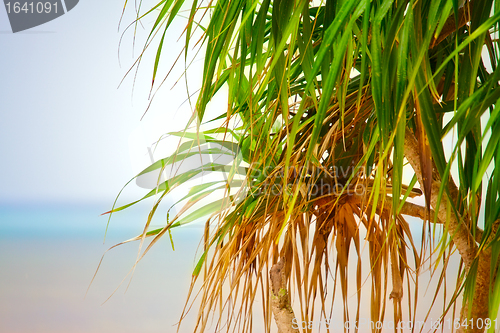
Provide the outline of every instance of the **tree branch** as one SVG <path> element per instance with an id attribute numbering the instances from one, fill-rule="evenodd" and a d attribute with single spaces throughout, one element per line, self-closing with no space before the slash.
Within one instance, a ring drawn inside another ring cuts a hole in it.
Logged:
<path id="1" fill-rule="evenodd" d="M 426 207 L 406 201 L 403 204 L 399 214 L 406 215 L 419 218 L 425 221 L 426 217 Z M 485 251 L 490 251 L 491 253 L 491 248 L 488 246 L 493 239 L 496 233 L 498 226 L 494 227 L 491 233 L 486 242 L 486 246 Z M 476 226 L 475 239 L 476 243 L 481 243 L 484 232 L 481 228 L 477 227 Z M 384 208 L 385 211 L 392 211 L 392 197 L 386 197 L 386 204 Z M 431 222 L 438 224 L 443 224 L 443 221 L 439 220 Z M 431 217 L 435 215 L 435 211 L 431 208 L 430 213 Z M 362 198 L 358 198 L 358 202 L 362 203 Z"/>
<path id="2" fill-rule="evenodd" d="M 447 226 L 448 231 L 463 260 L 467 274 L 469 272 L 474 261 L 477 259 L 477 273 L 475 277 L 474 293 L 471 305 L 465 298 L 461 311 L 461 322 L 465 319 L 472 319 L 475 324 L 473 327 L 460 327 L 458 332 L 484 332 L 483 328 L 479 329 L 477 324 L 479 319 L 485 320 L 489 315 L 489 299 L 490 279 L 491 251 L 485 250 L 478 252 L 478 246 L 469 229 L 466 224 L 453 213 L 448 215 L 446 205 L 457 203 L 458 190 L 450 176 L 448 183 L 448 188 L 451 198 L 449 198 L 447 192 L 442 196 L 440 205 L 437 208 L 438 195 L 441 182 L 436 172 L 433 176 L 431 195 L 431 206 L 438 211 L 438 219 Z M 412 132 L 407 129 L 405 137 L 405 156 L 415 172 L 418 180 L 421 185 L 423 180 L 419 162 L 421 157 L 418 154 L 418 143 Z"/>
<path id="3" fill-rule="evenodd" d="M 432 184 L 431 196 L 430 201 L 433 208 L 438 210 L 438 218 L 440 222 L 447 225 L 449 233 L 463 260 L 465 266 L 468 271 L 477 253 L 478 248 L 475 240 L 469 230 L 457 217 L 454 213 L 448 215 L 446 207 L 450 204 L 449 199 L 445 192 L 441 199 L 439 207 L 437 207 L 438 195 L 441 183 L 440 179 L 433 179 Z M 423 184 L 423 178 L 420 166 L 420 157 L 418 153 L 418 144 L 414 134 L 407 130 L 405 137 L 405 156 L 412 167 L 420 184 Z M 449 193 L 453 196 L 458 192 L 451 178 L 448 183 L 449 185 Z M 439 178 L 436 172 L 432 178 Z M 451 199 L 456 202 L 456 197 Z"/>

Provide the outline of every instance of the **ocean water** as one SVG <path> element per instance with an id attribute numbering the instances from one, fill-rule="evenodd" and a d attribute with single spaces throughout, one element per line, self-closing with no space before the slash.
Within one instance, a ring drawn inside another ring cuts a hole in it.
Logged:
<path id="1" fill-rule="evenodd" d="M 0 205 L 0 332 L 12 333 L 101 332 L 174 332 L 187 295 L 192 270 L 195 265 L 196 251 L 202 231 L 199 227 L 184 228 L 173 231 L 175 250 L 173 252 L 168 236 L 157 243 L 135 269 L 132 280 L 128 278 L 119 286 L 133 265 L 137 255 L 139 243 L 135 242 L 120 246 L 107 253 L 92 285 L 90 283 L 103 253 L 112 245 L 135 236 L 139 233 L 147 215 L 147 209 L 137 209 L 117 214 L 112 218 L 105 244 L 103 240 L 107 217 L 98 215 L 110 207 L 103 205 L 64 204 L 38 205 Z M 180 332 L 190 332 L 189 316 Z M 161 214 L 155 222 L 159 225 L 163 222 Z"/>
<path id="2" fill-rule="evenodd" d="M 117 243 L 135 236 L 141 232 L 148 212 L 148 207 L 138 207 L 113 215 L 104 245 L 103 240 L 108 217 L 99 214 L 110 208 L 106 205 L 90 204 L 17 205 L 0 205 L 0 333 L 117 332 L 175 332 L 177 322 L 182 312 L 190 284 L 191 274 L 201 253 L 197 249 L 203 230 L 201 225 L 172 230 L 175 250 L 173 250 L 168 236 L 160 240 L 136 267 L 132 280 L 127 276 L 137 257 L 139 242 L 125 244 L 107 252 L 92 285 L 91 281 L 101 257 L 108 248 Z M 433 286 L 429 285 L 430 273 L 425 271 L 420 278 L 422 294 L 419 302 L 421 310 L 417 318 L 422 321 L 433 300 Z M 197 310 L 195 306 L 181 326 L 181 333 L 192 332 L 193 322 Z M 340 295 L 335 306 L 334 318 L 335 322 L 342 322 L 343 308 Z M 438 318 L 443 300 L 438 300 L 431 314 L 429 323 Z M 165 223 L 165 212 L 160 210 L 151 224 L 159 226 Z M 361 316 L 369 319 L 369 306 L 361 306 Z M 390 319 L 392 305 L 388 303 L 386 318 Z M 422 227 L 420 223 L 410 223 L 415 230 Z M 348 302 L 356 303 L 355 290 Z M 344 332 L 341 326 L 331 332 Z M 363 296 L 370 297 L 368 288 Z M 394 331 L 388 328 L 382 332 Z M 449 281 L 453 287 L 453 278 Z"/>

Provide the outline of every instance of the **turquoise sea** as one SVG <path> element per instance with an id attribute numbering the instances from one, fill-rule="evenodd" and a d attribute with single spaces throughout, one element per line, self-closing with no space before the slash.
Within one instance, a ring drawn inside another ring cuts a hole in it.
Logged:
<path id="1" fill-rule="evenodd" d="M 133 242 L 118 247 L 108 252 L 87 294 L 87 290 L 103 253 L 114 244 L 133 237 L 140 233 L 148 212 L 148 206 L 137 207 L 115 214 L 111 220 L 105 244 L 103 240 L 108 217 L 99 215 L 111 207 L 99 204 L 0 204 L 0 333 L 78 333 L 107 332 L 133 333 L 174 332 L 185 302 L 193 269 L 200 254 L 197 250 L 203 229 L 200 224 L 172 230 L 175 252 L 168 237 L 160 240 L 136 267 L 131 282 L 129 277 L 120 284 L 132 267 L 137 256 L 139 243 Z M 420 278 L 421 297 L 419 302 L 421 310 L 417 316 L 418 320 L 424 320 L 426 313 L 433 301 L 435 282 L 429 286 L 430 272 L 423 272 Z M 192 332 L 194 315 L 197 310 L 195 306 L 183 323 L 180 333 Z M 443 300 L 438 299 L 426 324 L 431 324 L 440 316 Z M 335 305 L 333 320 L 342 323 L 342 306 L 340 298 Z M 165 223 L 166 212 L 160 211 L 152 223 L 154 227 Z M 361 318 L 370 318 L 369 307 L 361 306 Z M 334 327 L 330 332 L 343 332 L 343 327 Z M 392 317 L 389 303 L 387 317 L 389 322 Z M 355 289 L 349 300 L 355 303 Z M 384 326 L 383 332 L 390 332 L 394 330 Z M 421 224 L 412 224 L 413 228 L 421 228 Z M 451 276 L 450 286 L 454 286 L 454 280 Z M 368 288 L 363 297 L 370 296 Z"/>
<path id="2" fill-rule="evenodd" d="M 0 332 L 10 333 L 105 332 L 176 332 L 173 326 L 180 316 L 188 289 L 192 270 L 195 264 L 196 250 L 203 229 L 196 227 L 178 229 L 173 232 L 175 251 L 173 251 L 168 237 L 156 244 L 151 251 L 138 265 L 131 281 L 127 279 L 118 287 L 133 265 L 137 255 L 139 243 L 135 242 L 121 246 L 107 253 L 87 295 L 86 291 L 103 253 L 111 246 L 139 234 L 148 209 L 138 209 L 116 214 L 112 219 L 104 245 L 103 241 L 107 218 L 101 215 L 110 206 L 91 204 L 47 204 L 43 205 L 11 204 L 0 206 Z M 180 332 L 189 332 L 190 323 L 188 319 Z M 162 216 L 152 223 L 162 224 Z M 116 293 L 111 296 L 118 286 Z"/>

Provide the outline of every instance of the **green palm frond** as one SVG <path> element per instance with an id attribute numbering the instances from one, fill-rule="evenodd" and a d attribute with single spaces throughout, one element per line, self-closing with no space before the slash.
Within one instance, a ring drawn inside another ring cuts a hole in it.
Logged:
<path id="1" fill-rule="evenodd" d="M 206 220 L 203 254 L 193 274 L 192 296 L 200 303 L 195 332 L 220 330 L 250 333 L 257 310 L 261 306 L 264 331 L 271 331 L 274 293 L 270 291 L 269 271 L 280 264 L 296 318 L 304 322 L 329 318 L 339 291 L 345 321 L 360 320 L 362 292 L 370 285 L 370 321 L 384 321 L 387 304 L 392 303 L 393 322 L 416 321 L 419 276 L 430 259 L 434 276 L 440 276 L 434 300 L 446 286 L 446 275 L 458 277 L 439 320 L 454 316 L 453 307 L 460 307 L 459 320 L 494 320 L 500 305 L 499 259 L 500 191 L 500 130 L 498 53 L 499 49 L 500 1 L 473 0 L 460 7 L 457 1 L 441 0 L 371 1 L 367 0 L 285 1 L 220 0 L 191 3 L 186 30 L 185 59 L 194 36 L 202 37 L 197 45 L 204 54 L 203 77 L 192 122 L 210 129 L 175 133 L 181 140 L 173 155 L 161 159 L 139 174 L 166 169 L 193 156 L 231 155 L 235 162 L 224 165 L 211 162 L 181 173 L 171 171 L 167 179 L 138 201 L 110 210 L 115 213 L 146 198 L 155 197 L 155 209 L 166 195 L 208 169 L 226 175 L 221 181 L 195 187 L 184 197 L 181 212 L 160 229 L 148 230 L 153 210 L 142 235 L 135 239 L 154 238 L 147 250 L 170 229 L 202 218 Z M 163 31 L 154 62 L 153 86 L 162 56 L 164 36 L 173 20 L 177 20 L 184 1 L 162 1 L 144 15 L 156 18 L 144 50 L 157 31 Z M 227 92 L 228 108 L 215 119 L 205 119 L 207 106 L 215 95 Z M 422 234 L 413 233 L 406 215 L 421 219 Z M 463 265 L 457 268 L 448 265 L 449 256 L 459 256 Z M 354 292 L 358 304 L 354 314 L 348 304 Z M 424 194 L 424 207 L 410 199 Z M 466 331 L 484 331 L 483 327 L 467 327 Z M 192 208 L 203 201 L 205 205 L 193 212 Z M 212 148 L 199 149 L 201 141 Z M 410 167 L 409 185 L 404 184 Z"/>

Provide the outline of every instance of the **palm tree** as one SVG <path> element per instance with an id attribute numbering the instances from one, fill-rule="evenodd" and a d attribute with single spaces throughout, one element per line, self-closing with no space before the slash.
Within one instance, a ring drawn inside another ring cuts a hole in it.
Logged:
<path id="1" fill-rule="evenodd" d="M 153 84 L 165 49 L 164 36 L 174 19 L 186 19 L 185 58 L 194 49 L 204 54 L 203 78 L 191 121 L 186 126 L 175 154 L 158 161 L 136 176 L 170 167 L 195 155 L 232 155 L 233 163 L 208 162 L 184 172 L 171 173 L 141 200 L 154 197 L 154 205 L 142 234 L 131 240 L 152 239 L 144 253 L 171 229 L 205 216 L 204 251 L 195 269 L 188 301 L 196 298 L 200 303 L 195 332 L 217 329 L 251 333 L 258 308 L 266 332 L 274 331 L 273 317 L 279 332 L 317 331 L 298 323 L 329 319 L 339 289 L 345 322 L 360 322 L 361 299 L 369 285 L 370 321 L 384 321 L 387 303 L 392 303 L 393 322 L 416 321 L 419 275 L 429 266 L 438 280 L 434 297 L 446 300 L 439 320 L 443 325 L 447 316 L 452 318 L 451 330 L 473 332 L 494 331 L 500 300 L 499 258 L 500 192 L 500 94 L 498 65 L 500 2 L 488 0 L 455 1 L 445 0 L 370 0 L 283 1 L 221 0 L 202 3 L 195 1 L 185 10 L 184 0 L 162 0 L 149 11 L 137 15 L 137 21 L 152 15 L 155 20 L 144 50 L 159 32 L 161 37 L 154 65 Z M 158 230 L 148 226 L 161 200 L 177 187 L 209 169 L 225 175 L 224 179 L 192 187 L 179 214 Z M 217 119 L 206 119 L 207 106 L 216 94 L 227 94 L 228 106 Z M 357 306 L 354 316 L 347 303 L 355 290 Z M 420 222 L 422 233 L 411 232 L 410 224 Z M 456 284 L 447 287 L 447 276 L 456 276 Z M 460 258 L 460 266 L 447 265 L 454 258 Z M 421 195 L 426 199 L 420 204 L 412 198 Z M 111 209 L 116 213 L 132 204 Z M 362 279 L 362 272 L 369 273 L 369 280 Z M 192 212 L 194 206 L 209 201 Z M 376 324 L 371 331 L 382 331 Z"/>

